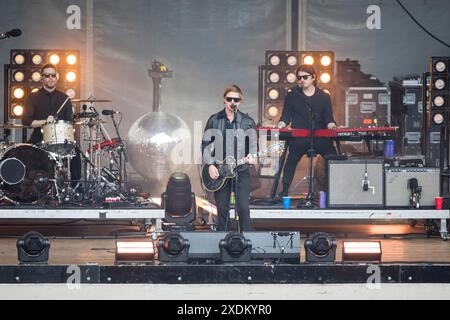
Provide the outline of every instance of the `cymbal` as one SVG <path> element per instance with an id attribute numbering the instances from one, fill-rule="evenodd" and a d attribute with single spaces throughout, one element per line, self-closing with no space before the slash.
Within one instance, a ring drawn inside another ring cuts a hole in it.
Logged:
<path id="1" fill-rule="evenodd" d="M 27 126 L 19 124 L 0 124 L 0 128 L 9 129 L 14 129 L 18 128 L 16 129 L 32 128 L 31 126 Z"/>
<path id="2" fill-rule="evenodd" d="M 70 101 L 75 102 L 86 102 L 90 103 L 101 102 L 112 102 L 112 100 L 102 99 L 89 98 L 87 99 L 73 99 Z"/>

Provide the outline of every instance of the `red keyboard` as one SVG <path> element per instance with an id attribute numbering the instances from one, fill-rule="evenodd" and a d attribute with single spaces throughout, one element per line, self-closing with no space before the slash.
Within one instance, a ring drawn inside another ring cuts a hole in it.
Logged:
<path id="1" fill-rule="evenodd" d="M 325 137 L 329 138 L 344 137 L 352 137 L 357 136 L 372 135 L 384 133 L 392 133 L 396 131 L 399 127 L 375 127 L 371 128 L 339 128 L 331 130 L 327 129 L 319 129 L 314 131 L 314 137 Z M 260 127 L 256 130 L 262 131 L 266 130 L 269 135 L 271 131 L 278 131 L 278 132 L 293 138 L 302 137 L 309 137 L 311 134 L 311 130 L 305 129 L 300 129 L 280 128 L 282 129 L 267 127 Z"/>

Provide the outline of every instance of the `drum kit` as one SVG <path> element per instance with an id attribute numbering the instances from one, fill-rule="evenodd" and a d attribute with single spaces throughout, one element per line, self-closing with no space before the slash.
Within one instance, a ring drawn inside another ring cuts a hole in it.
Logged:
<path id="1" fill-rule="evenodd" d="M 110 102 L 110 100 L 100 100 L 89 98 L 84 100 L 78 99 L 71 102 L 88 103 L 82 106 L 83 111 L 74 115 L 74 122 L 59 120 L 47 123 L 41 127 L 43 140 L 40 146 L 27 143 L 5 144 L 0 149 L 0 200 L 17 205 L 22 204 L 36 203 L 45 204 L 49 203 L 82 205 L 99 203 L 112 195 L 126 201 L 126 188 L 127 182 L 125 145 L 120 137 L 117 124 L 112 113 L 111 118 L 118 137 L 111 138 L 104 126 L 105 121 L 95 108 L 95 102 Z M 0 127 L 5 129 L 30 128 L 26 126 L 14 124 L 5 124 Z M 77 142 L 76 136 L 80 137 Z"/>

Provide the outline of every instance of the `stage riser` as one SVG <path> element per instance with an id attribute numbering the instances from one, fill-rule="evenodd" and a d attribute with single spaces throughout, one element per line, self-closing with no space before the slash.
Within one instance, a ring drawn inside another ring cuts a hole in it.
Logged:
<path id="1" fill-rule="evenodd" d="M 141 284 L 145 283 L 172 284 L 224 284 L 228 283 L 245 284 L 251 284 L 290 283 L 294 284 L 339 283 L 367 283 L 369 278 L 373 276 L 374 268 L 368 269 L 368 265 L 345 264 L 331 265 L 310 264 L 296 265 L 235 265 L 195 265 L 149 266 L 79 266 L 81 283 L 90 284 L 100 283 L 105 284 Z M 380 283 L 450 283 L 450 265 L 376 265 L 380 271 Z M 75 284 L 73 271 L 68 273 L 69 267 L 72 271 L 75 266 L 0 266 L 0 284 L 27 283 L 64 283 Z"/>

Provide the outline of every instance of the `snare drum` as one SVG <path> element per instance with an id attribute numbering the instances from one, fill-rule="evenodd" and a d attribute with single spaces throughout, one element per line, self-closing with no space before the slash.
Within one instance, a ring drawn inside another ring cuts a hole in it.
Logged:
<path id="1" fill-rule="evenodd" d="M 43 140 L 43 148 L 51 152 L 62 154 L 70 153 L 75 146 L 74 129 L 73 123 L 62 120 L 45 124 L 42 128 Z"/>

